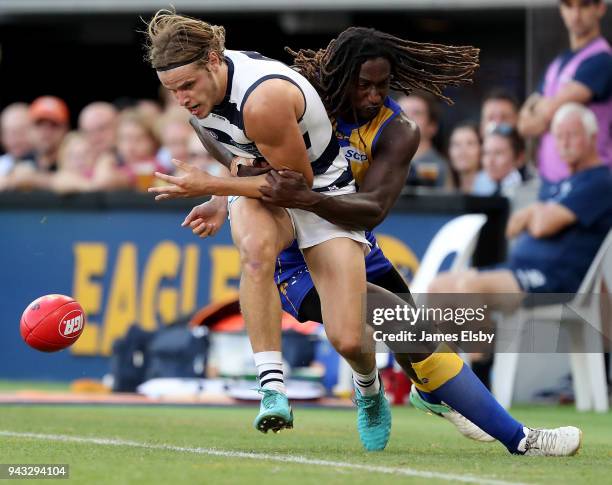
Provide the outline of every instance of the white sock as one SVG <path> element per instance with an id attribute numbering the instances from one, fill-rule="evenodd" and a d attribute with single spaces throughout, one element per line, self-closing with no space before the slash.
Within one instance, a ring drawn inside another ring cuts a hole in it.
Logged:
<path id="1" fill-rule="evenodd" d="M 380 388 L 380 384 L 377 367 L 375 366 L 372 371 L 368 374 L 361 374 L 353 370 L 353 379 L 355 386 L 360 392 L 362 396 L 372 396 L 378 394 Z"/>
<path id="2" fill-rule="evenodd" d="M 527 437 L 530 431 L 530 429 L 526 427 L 523 427 L 523 431 L 525 436 L 519 443 L 517 447 L 517 450 L 521 453 L 525 453 L 526 451 Z"/>
<path id="3" fill-rule="evenodd" d="M 258 352 L 254 354 L 255 363 L 261 388 L 273 390 L 286 394 L 286 388 L 284 382 L 282 353 L 279 351 L 266 351 L 264 352 Z"/>

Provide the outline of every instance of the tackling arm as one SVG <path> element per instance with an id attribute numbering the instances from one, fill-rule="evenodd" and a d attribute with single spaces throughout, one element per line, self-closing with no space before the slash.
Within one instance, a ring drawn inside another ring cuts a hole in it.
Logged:
<path id="1" fill-rule="evenodd" d="M 204 147 L 212 157 L 225 166 L 227 169 L 231 171 L 233 158 L 233 154 L 220 143 L 211 136 L 209 134 L 199 123 L 197 118 L 193 114 L 190 118 L 189 122 Z"/>
<path id="2" fill-rule="evenodd" d="M 384 130 L 379 140 L 373 160 L 358 193 L 336 196 L 327 196 L 309 190 L 300 177 L 290 173 L 269 174 L 267 179 L 272 187 L 262 187 L 261 191 L 264 195 L 263 200 L 285 207 L 293 207 L 313 212 L 335 224 L 352 229 L 372 229 L 384 219 L 396 201 L 404 185 L 410 162 L 418 146 L 420 137 L 417 125 L 402 116 L 392 121 Z"/>
<path id="3" fill-rule="evenodd" d="M 263 157 L 276 170 L 288 169 L 301 173 L 305 178 L 309 186 L 312 186 L 314 175 L 309 161 L 305 144 L 297 121 L 304 113 L 306 107 L 304 97 L 300 89 L 288 81 L 277 79 L 271 79 L 264 82 L 254 90 L 248 99 L 244 107 L 244 122 L 246 135 L 254 141 Z"/>
<path id="4" fill-rule="evenodd" d="M 310 187 L 314 178 L 297 120 L 302 116 L 305 109 L 305 101 L 301 92 L 296 86 L 284 80 L 272 79 L 264 82 L 254 90 L 246 102 L 243 113 L 245 130 L 271 166 L 277 169 L 290 169 L 302 173 Z M 265 176 L 220 178 L 211 175 L 182 161 L 173 160 L 174 164 L 187 174 L 179 177 L 156 173 L 156 177 L 173 185 L 149 188 L 149 192 L 158 194 L 155 200 L 198 197 L 209 195 L 225 196 L 230 195 L 239 195 L 254 198 L 262 198 L 260 188 L 266 184 Z"/>

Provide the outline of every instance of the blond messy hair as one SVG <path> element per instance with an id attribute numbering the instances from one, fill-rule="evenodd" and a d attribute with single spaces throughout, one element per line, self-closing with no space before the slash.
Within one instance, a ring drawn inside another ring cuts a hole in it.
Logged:
<path id="1" fill-rule="evenodd" d="M 147 51 L 147 60 L 155 70 L 167 69 L 197 61 L 203 65 L 207 63 L 209 52 L 215 52 L 222 60 L 225 47 L 225 31 L 224 27 L 210 24 L 194 18 L 177 14 L 174 10 L 162 9 L 157 11 L 147 25 L 146 35 L 147 39 L 145 46 Z"/>

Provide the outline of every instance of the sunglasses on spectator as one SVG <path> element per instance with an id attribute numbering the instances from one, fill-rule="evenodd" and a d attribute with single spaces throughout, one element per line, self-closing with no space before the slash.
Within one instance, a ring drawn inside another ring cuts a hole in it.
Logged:
<path id="1" fill-rule="evenodd" d="M 508 137 L 512 136 L 516 131 L 515 127 L 509 124 L 505 123 L 498 123 L 492 122 L 487 125 L 485 131 L 487 135 L 499 135 L 503 136 Z"/>

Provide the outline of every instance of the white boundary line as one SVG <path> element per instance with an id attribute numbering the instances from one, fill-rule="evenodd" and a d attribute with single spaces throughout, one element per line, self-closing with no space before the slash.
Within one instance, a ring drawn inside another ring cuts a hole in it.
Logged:
<path id="1" fill-rule="evenodd" d="M 367 472 L 419 477 L 485 485 L 522 485 L 518 482 L 510 482 L 467 475 L 452 474 L 436 472 L 422 471 L 409 468 L 401 468 L 382 466 L 377 466 L 346 462 L 341 462 L 315 459 L 292 455 L 269 454 L 234 451 L 211 448 L 197 448 L 158 444 L 143 443 L 119 439 L 112 439 L 62 435 L 7 431 L 0 430 L 0 436 L 35 439 L 52 441 L 76 443 L 83 443 L 107 446 L 121 446 L 137 448 L 224 457 L 274 461 L 278 462 L 355 470 Z"/>

